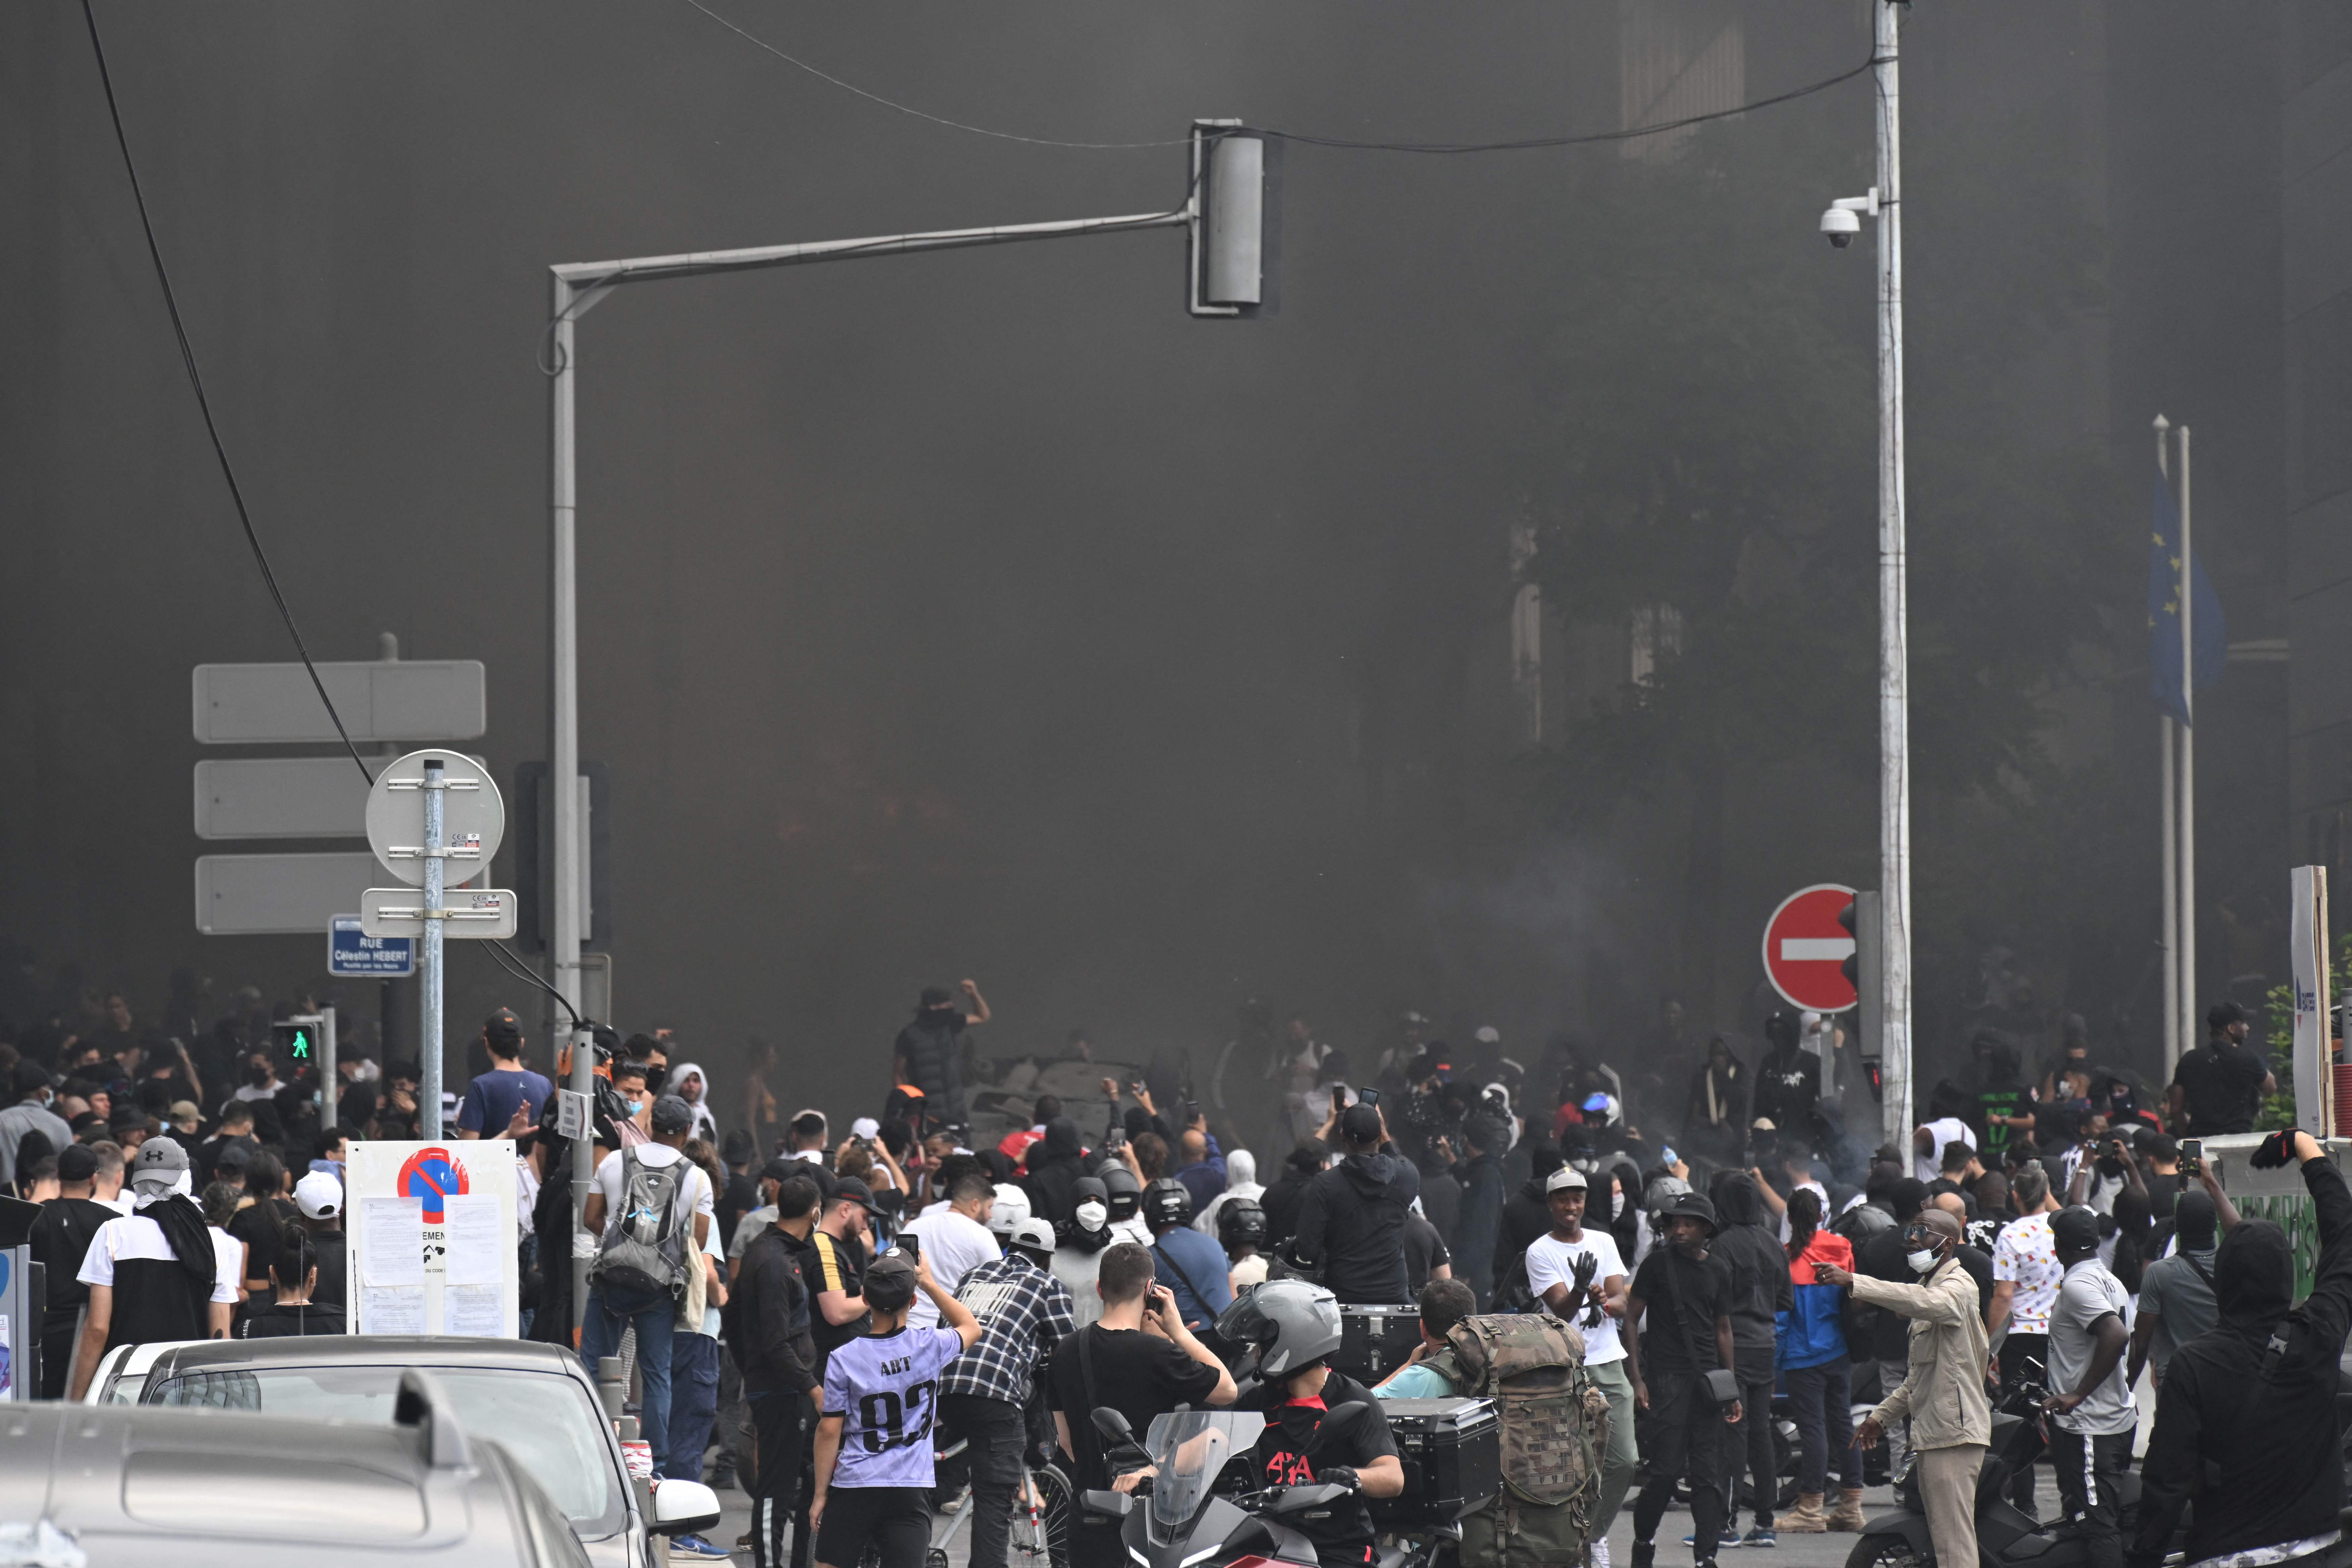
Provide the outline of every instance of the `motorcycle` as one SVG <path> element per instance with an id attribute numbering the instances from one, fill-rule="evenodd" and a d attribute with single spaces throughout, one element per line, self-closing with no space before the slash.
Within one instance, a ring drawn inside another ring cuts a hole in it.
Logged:
<path id="1" fill-rule="evenodd" d="M 1250 1451 L 1266 1425 L 1262 1415 L 1226 1409 L 1181 1410 L 1156 1416 L 1141 1447 L 1120 1412 L 1100 1407 L 1091 1416 L 1113 1470 L 1147 1470 L 1132 1492 L 1090 1488 L 1081 1499 L 1088 1513 L 1121 1521 L 1121 1536 L 1132 1560 L 1145 1568 L 1318 1568 L 1314 1542 L 1287 1521 L 1315 1519 L 1351 1495 L 1337 1484 L 1313 1483 L 1250 1490 L 1218 1485 L 1229 1460 Z M 1428 1568 L 1449 1536 L 1441 1530 L 1420 1552 L 1394 1546 L 1381 1552 L 1374 1568 Z M 1327 1413 L 1325 1424 L 1344 1426 L 1369 1414 L 1363 1403 L 1350 1401 Z M 1449 1539 L 1459 1541 L 1458 1524 Z"/>

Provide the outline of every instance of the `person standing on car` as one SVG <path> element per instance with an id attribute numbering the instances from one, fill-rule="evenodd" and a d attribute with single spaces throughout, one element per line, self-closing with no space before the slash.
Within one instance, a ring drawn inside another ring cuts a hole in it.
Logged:
<path id="1" fill-rule="evenodd" d="M 1303 1260 L 1320 1267 L 1326 1284 L 1342 1304 L 1391 1304 L 1411 1300 L 1402 1242 L 1403 1216 L 1419 1189 L 1418 1173 L 1409 1160 L 1380 1152 L 1387 1132 L 1378 1106 L 1358 1101 L 1339 1116 L 1337 1130 L 1345 1155 L 1338 1165 L 1317 1175 L 1307 1186 L 1300 1207 L 1294 1249 Z"/>
<path id="2" fill-rule="evenodd" d="M 1861 1447 L 1874 1447 L 1889 1426 L 1907 1417 L 1931 1542 L 1939 1564 L 1977 1563 L 1976 1487 L 1990 1436 L 1990 1411 L 1984 1389 L 1988 1352 L 1975 1282 L 1956 1258 L 1964 1237 L 1960 1221 L 1939 1208 L 1927 1207 L 1905 1229 L 1907 1265 L 1920 1279 L 1916 1284 L 1891 1283 L 1859 1275 L 1832 1263 L 1815 1265 L 1818 1283 L 1852 1291 L 1855 1300 L 1911 1320 L 1906 1379 L 1885 1396 L 1856 1435 Z"/>
<path id="3" fill-rule="evenodd" d="M 2186 1136 L 2202 1138 L 2252 1131 L 2263 1095 L 2276 1091 L 2275 1077 L 2261 1053 L 2246 1048 L 2251 1016 L 2240 1004 L 2226 1000 L 2208 1009 L 2209 1039 L 2205 1047 L 2182 1056 L 2165 1096 L 2168 1115 Z"/>
<path id="4" fill-rule="evenodd" d="M 989 1023 L 992 1014 L 974 980 L 961 980 L 960 989 L 974 1008 L 970 1014 L 945 987 L 925 987 L 913 1019 L 900 1031 L 894 1045 L 893 1082 L 913 1085 L 923 1092 L 926 1113 L 934 1121 L 959 1126 L 967 1121 L 961 1077 L 961 1059 L 969 1044 L 968 1028 Z"/>
<path id="5" fill-rule="evenodd" d="M 972 1514 L 970 1568 L 1005 1568 L 1013 1498 L 1025 1480 L 1026 1408 L 1033 1373 L 1076 1328 L 1071 1292 L 1050 1270 L 1055 1247 L 1053 1226 L 1035 1216 L 1015 1223 L 1002 1258 L 965 1273 L 956 1295 L 982 1322 L 981 1339 L 943 1372 L 940 1381 L 941 1418 L 971 1445 Z"/>
<path id="6" fill-rule="evenodd" d="M 227 1338 L 239 1287 L 243 1249 L 224 1235 L 214 1235 L 193 1198 L 189 1157 L 175 1140 L 159 1135 L 142 1143 L 131 1172 L 135 1212 L 108 1220 L 91 1239 L 77 1276 L 90 1294 L 68 1398 L 82 1399 L 105 1352 L 124 1344 Z"/>
<path id="7" fill-rule="evenodd" d="M 1361 1568 L 1375 1557 L 1373 1526 L 1364 1499 L 1397 1497 L 1403 1490 L 1403 1467 L 1381 1403 L 1370 1389 L 1328 1364 L 1343 1340 L 1339 1306 L 1329 1290 L 1296 1279 L 1268 1282 L 1219 1318 L 1218 1331 L 1229 1342 L 1255 1347 L 1253 1367 L 1261 1382 L 1234 1403 L 1237 1409 L 1262 1411 L 1267 1422 L 1255 1445 L 1253 1468 L 1260 1487 L 1336 1484 L 1352 1494 L 1327 1507 L 1285 1517 L 1285 1521 L 1310 1540 L 1324 1568 Z M 1330 1413 L 1349 1405 L 1360 1407 L 1339 1424 L 1328 1421 Z M 1121 1490 L 1135 1483 L 1127 1476 Z"/>
<path id="8" fill-rule="evenodd" d="M 1632 1568 L 1653 1568 L 1655 1533 L 1679 1480 L 1687 1479 L 1691 1493 L 1693 1561 L 1713 1564 L 1725 1522 L 1724 1464 L 1743 1410 L 1738 1397 L 1721 1398 L 1713 1385 L 1737 1367 L 1729 1311 L 1732 1283 L 1730 1269 L 1710 1249 L 1717 1226 L 1714 1206 L 1705 1195 L 1685 1192 L 1672 1198 L 1661 1216 L 1664 1245 L 1653 1248 L 1638 1267 L 1630 1288 L 1625 1322 L 1629 1371 L 1637 1407 L 1653 1416 L 1647 1479 L 1635 1502 Z"/>
<path id="9" fill-rule="evenodd" d="M 2326 1550 L 2338 1540 L 2345 1487 L 2336 1408 L 2339 1363 L 2352 1321 L 2352 1192 L 2326 1153 L 2306 1132 L 2273 1133 L 2249 1162 L 2259 1170 L 2297 1162 L 2315 1213 L 2320 1247 L 2312 1290 L 2294 1308 L 2294 1256 L 2285 1233 L 2273 1221 L 2245 1218 L 2229 1229 L 2216 1252 L 2214 1274 L 2220 1320 L 2215 1329 L 2179 1347 L 2166 1372 L 2142 1472 L 2143 1490 L 2128 1559 L 2130 1568 L 2157 1568 L 2168 1552 L 2185 1508 L 2195 1507 L 2182 1549 L 2192 1564 L 2245 1553 L 2240 1561 L 2292 1563 Z"/>
<path id="10" fill-rule="evenodd" d="M 1232 1405 L 1236 1396 L 1236 1384 L 1221 1361 L 1185 1328 L 1171 1291 L 1154 1282 L 1153 1258 L 1145 1247 L 1120 1241 L 1101 1252 L 1096 1284 L 1103 1308 L 1098 1321 L 1063 1339 L 1050 1359 L 1049 1393 L 1060 1452 L 1068 1458 L 1071 1482 L 1078 1492 L 1110 1488 L 1114 1479 L 1091 1414 L 1099 1408 L 1113 1408 L 1127 1419 L 1139 1443 L 1146 1437 L 1153 1417 L 1182 1405 Z M 1069 1536 L 1072 1568 L 1127 1568 L 1129 1560 L 1116 1522 L 1081 1513 L 1073 1520 Z"/>
<path id="11" fill-rule="evenodd" d="M 2091 1568 L 2122 1568 L 2122 1546 L 2117 1529 L 2118 1502 L 2112 1478 L 2129 1470 L 2138 1411 L 2124 1377 L 2124 1358 L 2129 1337 L 2130 1297 L 2099 1259 L 2099 1215 L 2087 1206 L 2075 1205 L 2052 1215 L 2052 1230 L 2063 1276 L 2051 1316 L 2047 1399 L 2053 1473 L 2063 1507 L 2084 1546 Z"/>

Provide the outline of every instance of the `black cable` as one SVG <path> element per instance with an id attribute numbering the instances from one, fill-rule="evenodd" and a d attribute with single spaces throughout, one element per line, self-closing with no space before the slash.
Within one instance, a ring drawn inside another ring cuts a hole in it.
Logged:
<path id="1" fill-rule="evenodd" d="M 484 944 L 494 957 L 510 974 L 526 981 L 556 1000 L 571 1016 L 574 1028 L 583 1027 L 586 1022 L 563 994 L 534 973 L 516 956 L 509 953 L 500 942 L 488 941 Z"/>
<path id="2" fill-rule="evenodd" d="M 1675 131 L 1799 100 L 1851 79 L 1882 62 L 1874 55 L 1855 67 L 1797 89 L 1729 108 L 1613 132 L 1476 142 L 1423 142 L 1359 140 L 1254 126 L 1244 128 L 1255 134 L 1335 149 L 1429 154 L 1457 154 L 1533 150 L 1626 141 Z M 898 112 L 977 135 L 1035 145 L 1084 150 L 1129 150 L 1183 144 L 1184 138 L 1118 142 L 1073 142 L 1018 134 L 953 121 L 880 96 L 826 72 L 773 46 L 697 0 L 685 0 L 688 5 L 762 50 L 829 84 Z"/>
<path id="3" fill-rule="evenodd" d="M 215 420 L 160 248 L 128 142 L 90 0 L 81 0 L 113 127 L 134 195 L 149 250 L 183 362 L 246 537 L 269 594 L 294 642 L 307 671 L 352 761 L 373 787 L 373 778 L 352 742 L 324 686 L 250 520 L 248 510 Z"/>

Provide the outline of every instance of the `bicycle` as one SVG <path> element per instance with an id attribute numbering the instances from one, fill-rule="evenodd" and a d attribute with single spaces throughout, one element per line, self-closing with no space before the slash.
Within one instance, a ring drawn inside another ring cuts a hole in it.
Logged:
<path id="1" fill-rule="evenodd" d="M 1025 1458 L 1024 1482 L 1013 1501 L 1007 1552 L 1008 1568 L 1069 1568 L 1068 1537 L 1074 1494 L 1068 1479 L 1055 1465 Z M 971 1518 L 973 1499 L 967 1486 L 945 1529 L 935 1535 L 927 1555 L 927 1568 L 949 1568 L 948 1546 Z M 940 1453 L 942 1460 L 965 1452 L 967 1443 L 961 1438 Z"/>

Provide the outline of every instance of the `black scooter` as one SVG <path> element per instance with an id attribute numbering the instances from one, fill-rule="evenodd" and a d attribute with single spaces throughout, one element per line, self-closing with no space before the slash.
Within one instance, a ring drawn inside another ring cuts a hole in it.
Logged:
<path id="1" fill-rule="evenodd" d="M 1118 1411 L 1101 1407 L 1091 1414 L 1111 1468 L 1123 1472 L 1149 1466 L 1152 1471 L 1132 1492 L 1088 1489 L 1081 1500 L 1089 1514 L 1121 1520 L 1121 1538 L 1135 1562 L 1160 1568 L 1318 1568 L 1314 1543 L 1291 1522 L 1317 1518 L 1350 1496 L 1340 1485 L 1318 1483 L 1239 1491 L 1217 1487 L 1228 1460 L 1253 1448 L 1265 1423 L 1259 1414 L 1229 1410 L 1180 1410 L 1154 1417 L 1145 1444 L 1138 1446 L 1129 1425 Z M 1370 1413 L 1360 1402 L 1348 1402 L 1327 1413 L 1324 1424 L 1343 1426 Z M 1382 1553 L 1375 1568 L 1412 1568 L 1416 1554 L 1392 1547 Z"/>

